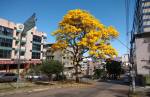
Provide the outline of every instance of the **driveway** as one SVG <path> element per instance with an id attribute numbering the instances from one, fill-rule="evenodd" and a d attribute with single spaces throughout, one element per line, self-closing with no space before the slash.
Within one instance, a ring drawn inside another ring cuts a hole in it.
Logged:
<path id="1" fill-rule="evenodd" d="M 96 82 L 96 85 L 92 86 L 93 87 L 83 88 L 64 88 L 54 89 L 50 89 L 45 91 L 35 92 L 27 93 L 29 92 L 24 93 L 20 93 L 11 95 L 0 96 L 1 97 L 128 97 L 128 92 L 129 86 L 121 84 L 123 83 L 119 81 L 108 81 L 106 82 Z"/>

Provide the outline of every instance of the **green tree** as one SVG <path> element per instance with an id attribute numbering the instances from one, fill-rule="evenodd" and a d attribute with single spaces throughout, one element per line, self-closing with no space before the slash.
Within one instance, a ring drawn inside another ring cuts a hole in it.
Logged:
<path id="1" fill-rule="evenodd" d="M 56 74 L 57 77 L 62 71 L 63 73 L 63 66 L 59 61 L 55 60 L 45 60 L 47 61 L 43 61 L 41 65 L 41 72 L 45 74 L 49 77 L 50 81 L 52 78 L 52 74 Z"/>
<path id="2" fill-rule="evenodd" d="M 33 75 L 37 75 L 41 73 L 41 70 L 40 72 L 41 68 L 41 64 L 38 64 L 34 65 L 36 64 L 31 64 L 29 70 L 28 69 L 27 74 Z"/>
<path id="3" fill-rule="evenodd" d="M 101 78 L 105 76 L 105 70 L 103 69 L 95 69 L 94 72 L 94 78 L 97 79 Z"/>
<path id="4" fill-rule="evenodd" d="M 120 75 L 122 70 L 121 66 L 121 62 L 116 61 L 112 60 L 107 60 L 106 65 L 107 72 L 109 76 L 109 78 L 117 79 Z"/>

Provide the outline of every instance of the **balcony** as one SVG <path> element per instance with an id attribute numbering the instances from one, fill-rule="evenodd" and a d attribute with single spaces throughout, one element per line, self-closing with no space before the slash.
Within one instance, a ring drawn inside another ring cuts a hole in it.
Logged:
<path id="1" fill-rule="evenodd" d="M 64 67 L 66 68 L 73 67 L 73 65 L 69 64 L 65 64 Z"/>
<path id="2" fill-rule="evenodd" d="M 44 48 L 43 51 L 44 52 L 48 51 Z"/>
<path id="3" fill-rule="evenodd" d="M 46 44 L 47 43 L 44 39 L 43 42 L 43 44 Z"/>
<path id="4" fill-rule="evenodd" d="M 25 51 L 27 49 L 25 47 L 21 47 L 20 51 L 21 49 L 21 51 Z M 16 51 L 19 51 L 19 49 L 20 48 L 15 48 Z"/>
<path id="5" fill-rule="evenodd" d="M 21 47 L 21 51 L 25 51 L 27 49 L 24 47 L 25 46 Z"/>
<path id="6" fill-rule="evenodd" d="M 26 38 L 24 37 L 22 37 L 22 41 L 20 42 L 26 42 Z"/>
<path id="7" fill-rule="evenodd" d="M 44 40 L 45 39 L 47 38 L 47 34 L 45 32 L 43 35 Z"/>
<path id="8" fill-rule="evenodd" d="M 20 59 L 25 59 L 25 57 L 24 56 L 20 56 Z"/>
<path id="9" fill-rule="evenodd" d="M 17 36 L 14 38 L 17 40 L 19 40 L 19 37 Z"/>
<path id="10" fill-rule="evenodd" d="M 26 38 L 22 37 L 22 38 L 21 42 L 24 43 L 26 43 Z M 17 37 L 15 38 L 18 43 L 19 41 L 21 40 Z"/>

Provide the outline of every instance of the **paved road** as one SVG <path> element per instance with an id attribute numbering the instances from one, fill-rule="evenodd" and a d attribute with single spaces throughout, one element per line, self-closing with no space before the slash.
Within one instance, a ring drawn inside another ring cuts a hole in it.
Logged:
<path id="1" fill-rule="evenodd" d="M 21 93 L 10 95 L 0 96 L 3 97 L 129 97 L 127 96 L 128 92 L 128 88 L 129 89 L 127 85 L 121 85 L 121 83 L 119 82 L 109 81 L 111 82 L 97 82 L 95 86 L 86 88 L 65 88 L 55 89 L 51 89 L 44 91 L 37 92 L 27 93 Z"/>

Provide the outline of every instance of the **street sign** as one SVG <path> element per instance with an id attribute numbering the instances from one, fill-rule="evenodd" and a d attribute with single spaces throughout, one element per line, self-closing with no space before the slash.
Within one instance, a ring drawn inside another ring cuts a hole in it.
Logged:
<path id="1" fill-rule="evenodd" d="M 30 30 L 34 27 L 35 27 L 36 19 L 36 14 L 34 13 L 33 15 L 26 20 L 24 24 L 24 28 L 23 33 L 25 33 Z"/>

